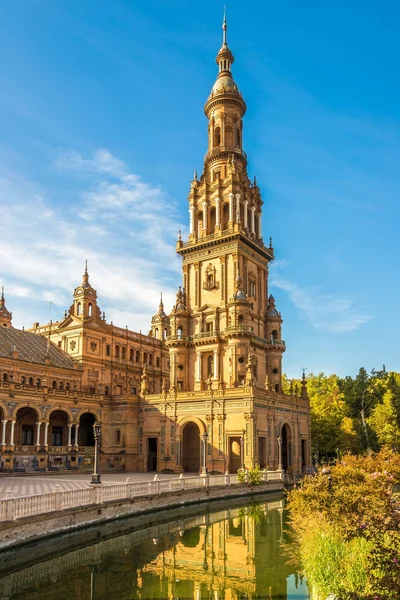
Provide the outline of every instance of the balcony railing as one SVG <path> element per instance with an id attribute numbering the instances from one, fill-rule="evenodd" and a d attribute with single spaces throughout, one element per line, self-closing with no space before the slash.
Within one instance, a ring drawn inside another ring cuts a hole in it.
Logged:
<path id="1" fill-rule="evenodd" d="M 241 149 L 237 147 L 235 148 L 230 147 L 232 146 L 217 146 L 212 149 L 205 154 L 204 159 L 206 161 L 210 158 L 221 153 L 229 152 L 231 154 L 237 154 L 241 155 L 247 162 L 247 154 Z"/>
<path id="2" fill-rule="evenodd" d="M 252 327 L 246 325 L 242 325 L 238 324 L 236 325 L 232 325 L 225 328 L 224 333 L 237 333 L 235 332 L 242 333 L 247 333 L 252 334 L 253 332 Z"/>

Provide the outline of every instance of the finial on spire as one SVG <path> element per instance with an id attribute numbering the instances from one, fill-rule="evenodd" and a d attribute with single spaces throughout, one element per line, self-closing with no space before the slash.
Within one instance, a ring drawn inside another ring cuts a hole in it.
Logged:
<path id="1" fill-rule="evenodd" d="M 5 306 L 4 288 L 4 286 L 2 286 L 2 290 L 0 302 L 0 306 L 3 307 Z"/>
<path id="2" fill-rule="evenodd" d="M 224 15 L 222 28 L 223 30 L 223 46 L 226 47 L 227 45 L 227 31 L 226 12 L 226 6 L 224 6 Z"/>
<path id="3" fill-rule="evenodd" d="M 178 241 L 181 241 L 182 240 L 182 236 L 180 228 L 178 231 Z"/>
<path id="4" fill-rule="evenodd" d="M 83 284 L 87 284 L 89 280 L 88 270 L 87 265 L 87 258 L 85 261 L 85 269 L 83 277 Z"/>

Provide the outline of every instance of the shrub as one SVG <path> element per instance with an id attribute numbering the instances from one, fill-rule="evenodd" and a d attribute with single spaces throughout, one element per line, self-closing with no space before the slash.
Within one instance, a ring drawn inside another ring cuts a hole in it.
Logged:
<path id="1" fill-rule="evenodd" d="M 399 495 L 393 491 L 394 485 L 400 483 L 400 456 L 390 451 L 383 450 L 378 454 L 365 457 L 346 456 L 328 471 L 323 469 L 317 472 L 316 477 L 306 477 L 300 488 L 291 491 L 289 495 L 290 518 L 293 535 L 292 557 L 294 552 L 307 577 L 310 588 L 316 599 L 333 592 L 342 600 L 360 598 L 367 600 L 398 600 L 400 596 L 400 508 Z"/>
<path id="2" fill-rule="evenodd" d="M 258 485 L 262 482 L 263 478 L 263 472 L 257 463 L 252 469 L 246 469 L 240 468 L 237 473 L 239 483 L 243 484 L 245 483 L 249 483 L 252 485 Z"/>

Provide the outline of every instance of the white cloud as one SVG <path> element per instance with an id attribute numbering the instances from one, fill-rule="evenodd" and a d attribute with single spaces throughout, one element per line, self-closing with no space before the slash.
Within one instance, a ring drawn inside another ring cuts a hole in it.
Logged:
<path id="1" fill-rule="evenodd" d="M 368 322 L 373 316 L 365 314 L 364 308 L 357 305 L 354 300 L 340 296 L 329 294 L 323 294 L 317 289 L 303 288 L 282 278 L 276 278 L 271 281 L 271 285 L 286 292 L 295 307 L 304 312 L 307 317 L 315 329 L 328 332 L 339 333 L 352 332 Z"/>
<path id="2" fill-rule="evenodd" d="M 147 332 L 150 327 L 150 317 L 158 309 L 159 291 L 165 290 L 165 305 L 168 310 L 173 302 L 173 290 L 180 282 L 180 263 L 176 256 L 175 245 L 178 229 L 182 227 L 178 221 L 174 203 L 162 189 L 142 180 L 139 176 L 130 172 L 125 164 L 106 150 L 101 150 L 88 157 L 75 152 L 59 155 L 56 160 L 57 172 L 62 177 L 68 173 L 68 191 L 71 187 L 71 174 L 74 187 L 67 206 L 52 202 L 53 189 L 42 189 L 36 184 L 9 173 L 0 178 L 0 200 L 7 208 L 0 223 L 1 251 L 0 282 L 6 285 L 7 302 L 14 315 L 14 323 L 18 326 L 22 325 L 18 317 L 18 297 L 31 296 L 35 301 L 32 305 L 34 311 L 42 303 L 42 315 L 31 314 L 29 321 L 48 317 L 48 302 L 54 302 L 53 319 L 61 317 L 64 309 L 71 304 L 73 290 L 80 281 L 86 259 L 88 259 L 91 282 L 98 291 L 100 307 L 113 315 L 125 316 L 124 325 Z M 21 307 L 21 313 L 26 314 L 26 307 Z"/>

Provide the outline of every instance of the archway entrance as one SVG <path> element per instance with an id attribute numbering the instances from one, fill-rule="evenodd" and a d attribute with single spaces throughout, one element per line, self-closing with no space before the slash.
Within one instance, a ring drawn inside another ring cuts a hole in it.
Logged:
<path id="1" fill-rule="evenodd" d="M 283 425 L 281 433 L 282 443 L 282 466 L 283 470 L 287 471 L 288 467 L 291 466 L 291 434 L 288 425 Z"/>
<path id="2" fill-rule="evenodd" d="M 234 437 L 229 437 L 229 473 L 237 473 L 240 468 L 241 468 L 242 464 L 242 456 L 241 454 L 242 450 L 241 439 L 239 435 Z"/>
<path id="3" fill-rule="evenodd" d="M 78 435 L 78 446 L 94 446 L 95 444 L 94 438 L 93 425 L 96 421 L 94 415 L 90 413 L 85 413 L 80 416 Z"/>
<path id="4" fill-rule="evenodd" d="M 183 446 L 182 463 L 184 472 L 199 473 L 200 471 L 200 431 L 198 425 L 193 422 L 189 422 L 184 426 L 183 433 Z"/>
<path id="5" fill-rule="evenodd" d="M 62 410 L 58 410 L 51 413 L 50 417 L 49 428 L 49 439 L 48 441 L 49 445 L 57 447 L 66 446 L 68 441 L 68 414 Z"/>

